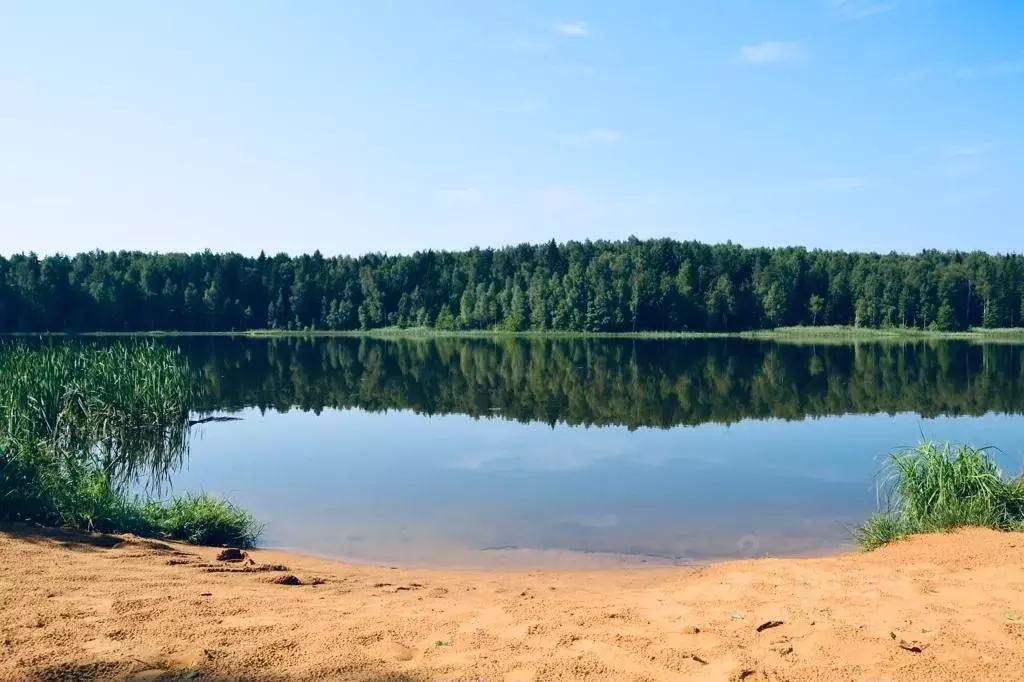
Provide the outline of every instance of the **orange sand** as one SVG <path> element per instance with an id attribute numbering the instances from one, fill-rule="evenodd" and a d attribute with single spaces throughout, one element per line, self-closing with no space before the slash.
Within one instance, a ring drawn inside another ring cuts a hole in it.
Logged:
<path id="1" fill-rule="evenodd" d="M 973 529 L 947 535 L 920 537 L 871 553 L 806 559 L 757 559 L 697 568 L 610 569 L 583 571 L 456 571 L 357 566 L 271 551 L 251 552 L 255 564 L 227 564 L 213 560 L 218 550 L 129 540 L 110 548 L 91 544 L 82 537 L 12 528 L 0 535 L 0 680 L 160 679 L 353 680 L 380 682 L 578 680 L 874 680 L 1024 680 L 1024 536 Z M 294 574 L 303 584 L 294 587 L 270 582 Z M 287 571 L 254 570 L 266 564 L 285 564 Z M 769 620 L 780 624 L 758 631 Z"/>

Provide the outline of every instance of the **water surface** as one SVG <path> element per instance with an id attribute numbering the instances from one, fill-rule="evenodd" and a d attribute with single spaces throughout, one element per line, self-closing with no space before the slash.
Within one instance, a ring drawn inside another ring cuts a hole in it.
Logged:
<path id="1" fill-rule="evenodd" d="M 788 345 L 746 340 L 634 341 L 507 339 L 380 340 L 345 338 L 287 339 L 180 337 L 160 341 L 178 346 L 203 376 L 206 410 L 239 416 L 241 421 L 206 425 L 197 432 L 186 466 L 173 477 L 175 488 L 225 493 L 267 522 L 266 544 L 365 561 L 466 565 L 574 563 L 585 559 L 684 562 L 744 556 L 808 554 L 848 546 L 850 530 L 876 507 L 875 476 L 883 454 L 926 437 L 996 446 L 1007 469 L 1021 468 L 1024 400 L 1023 346 L 955 342 Z"/>

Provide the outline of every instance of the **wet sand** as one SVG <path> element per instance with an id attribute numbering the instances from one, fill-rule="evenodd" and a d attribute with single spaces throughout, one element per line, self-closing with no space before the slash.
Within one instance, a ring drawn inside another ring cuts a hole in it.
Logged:
<path id="1" fill-rule="evenodd" d="M 700 567 L 607 568 L 586 570 L 444 570 L 355 565 L 276 551 L 254 551 L 242 563 L 216 561 L 217 550 L 129 539 L 95 538 L 11 527 L 0 533 L 0 680 L 187 679 L 426 681 L 633 680 L 872 680 L 1021 680 L 1024 668 L 1024 536 L 975 529 L 914 539 L 873 552 L 814 558 L 745 560 Z"/>

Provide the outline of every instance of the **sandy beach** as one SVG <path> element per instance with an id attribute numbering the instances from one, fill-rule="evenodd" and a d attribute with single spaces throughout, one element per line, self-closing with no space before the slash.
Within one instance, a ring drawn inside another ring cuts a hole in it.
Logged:
<path id="1" fill-rule="evenodd" d="M 977 529 L 916 538 L 874 552 L 808 559 L 755 559 L 695 568 L 613 568 L 594 570 L 429 570 L 353 565 L 273 551 L 253 551 L 241 562 L 217 561 L 218 550 L 107 536 L 91 537 L 9 527 L 0 537 L 0 680 L 230 680 L 353 680 L 369 682 L 604 680 L 809 680 L 1020 680 L 1024 669 L 1024 536 Z"/>

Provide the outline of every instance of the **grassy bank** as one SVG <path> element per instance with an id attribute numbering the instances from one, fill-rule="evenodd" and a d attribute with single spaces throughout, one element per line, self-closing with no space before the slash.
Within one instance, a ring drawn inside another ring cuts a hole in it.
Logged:
<path id="1" fill-rule="evenodd" d="M 429 338 L 500 338 L 504 337 L 558 339 L 720 339 L 737 338 L 763 340 L 787 343 L 848 343 L 860 341 L 940 340 L 965 340 L 977 342 L 997 342 L 1024 343 L 1024 328 L 1001 328 L 997 329 L 975 328 L 964 331 L 943 331 L 906 327 L 875 328 L 844 326 L 800 326 L 732 332 L 644 331 L 632 332 L 601 332 L 595 333 L 551 330 L 512 332 L 504 330 L 443 330 L 430 327 L 387 327 L 365 330 L 328 331 L 322 330 L 288 330 L 272 329 L 241 331 L 201 332 L 173 331 L 123 332 L 87 332 L 81 336 L 112 337 L 134 336 L 151 337 L 184 336 L 243 337 L 280 337 Z M 21 336 L 75 336 L 67 333 L 21 334 Z"/>
<path id="2" fill-rule="evenodd" d="M 863 548 L 870 549 L 915 534 L 945 531 L 964 526 L 979 526 L 1002 530 L 1024 530 L 1024 476 L 1006 478 L 988 451 L 965 445 L 923 443 L 911 450 L 890 455 L 879 489 L 883 510 L 869 518 L 854 534 Z"/>
<path id="3" fill-rule="evenodd" d="M 738 335 L 744 338 L 764 339 L 782 342 L 808 342 L 833 341 L 848 342 L 862 340 L 966 340 L 982 342 L 1005 341 L 1024 343 L 1024 328 L 974 328 L 964 331 L 944 331 L 905 327 L 874 328 L 843 326 L 800 326 L 754 331 L 742 332 Z"/>
<path id="4" fill-rule="evenodd" d="M 145 484 L 154 490 L 185 459 L 189 441 L 189 414 L 197 396 L 194 379 L 184 359 L 171 350 L 144 344 L 121 344 L 100 348 L 65 343 L 31 348 L 15 343 L 0 347 L 0 520 L 23 520 L 87 530 L 125 532 L 212 544 L 254 545 L 261 529 L 251 516 L 228 501 L 206 495 L 180 496 L 164 502 L 131 493 Z"/>

